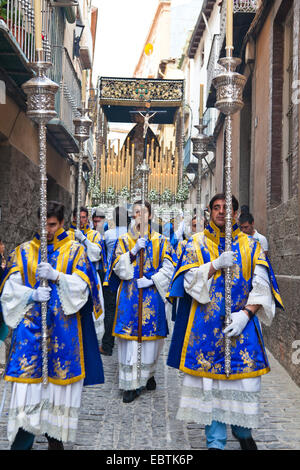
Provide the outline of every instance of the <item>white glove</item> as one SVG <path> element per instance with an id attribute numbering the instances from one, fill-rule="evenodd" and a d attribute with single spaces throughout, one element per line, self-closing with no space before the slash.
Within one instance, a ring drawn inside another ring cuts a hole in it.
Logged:
<path id="1" fill-rule="evenodd" d="M 137 279 L 137 285 L 139 289 L 149 287 L 155 283 L 151 280 L 153 279 L 149 279 L 144 276 L 141 278 Z"/>
<path id="2" fill-rule="evenodd" d="M 235 312 L 231 313 L 232 322 L 230 325 L 225 328 L 223 332 L 229 337 L 234 336 L 239 336 L 242 332 L 246 326 L 249 320 L 249 318 L 247 314 L 242 310 Z"/>
<path id="3" fill-rule="evenodd" d="M 223 268 L 230 267 L 233 265 L 233 258 L 234 252 L 230 251 L 226 252 L 224 252 L 216 259 L 212 261 L 212 264 L 213 268 L 217 270 L 217 271 Z"/>
<path id="4" fill-rule="evenodd" d="M 47 302 L 50 298 L 51 287 L 38 287 L 37 289 L 33 289 L 33 293 L 32 293 L 31 297 L 34 302 Z"/>
<path id="5" fill-rule="evenodd" d="M 141 249 L 145 248 L 146 244 L 146 239 L 144 238 L 139 238 L 136 243 L 131 252 L 134 257 Z"/>
<path id="6" fill-rule="evenodd" d="M 76 229 L 75 230 L 75 239 L 79 241 L 80 242 L 84 242 L 86 238 L 86 236 L 80 231 L 82 230 Z"/>
<path id="7" fill-rule="evenodd" d="M 52 281 L 56 281 L 59 275 L 59 271 L 56 270 L 48 263 L 41 262 L 37 267 L 37 271 L 36 269 L 37 276 L 41 279 L 47 279 Z"/>

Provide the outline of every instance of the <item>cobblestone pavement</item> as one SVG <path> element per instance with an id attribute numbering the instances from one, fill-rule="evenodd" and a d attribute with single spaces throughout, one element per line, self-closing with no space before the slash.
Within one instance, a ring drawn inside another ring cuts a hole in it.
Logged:
<path id="1" fill-rule="evenodd" d="M 181 422 L 175 419 L 178 406 L 182 379 L 182 374 L 176 370 L 167 366 L 166 362 L 170 340 L 167 339 L 159 361 L 156 375 L 157 389 L 151 392 L 145 390 L 140 397 L 130 404 L 124 404 L 118 386 L 117 350 L 116 346 L 112 357 L 102 356 L 105 375 L 105 385 L 84 388 L 76 444 L 64 446 L 68 450 L 173 450 L 192 451 L 205 449 L 204 427 L 198 424 Z M 261 397 L 261 427 L 253 432 L 259 450 L 300 450 L 300 390 L 269 352 L 271 372 L 262 378 L 263 387 Z M 9 402 L 9 392 L 8 392 L 3 413 L 0 419 L 0 450 L 8 449 L 8 442 L 6 438 L 7 409 Z M 239 449 L 239 445 L 228 429 L 228 440 L 226 448 L 230 450 Z M 42 436 L 35 439 L 34 449 L 39 450 L 47 449 L 46 439 Z M 3 380 L 0 381 L 0 398 L 3 394 Z"/>

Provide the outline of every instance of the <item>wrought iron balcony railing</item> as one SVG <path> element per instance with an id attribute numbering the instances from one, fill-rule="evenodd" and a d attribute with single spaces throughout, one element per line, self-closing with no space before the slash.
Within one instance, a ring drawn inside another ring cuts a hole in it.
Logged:
<path id="1" fill-rule="evenodd" d="M 234 0 L 233 11 L 234 13 L 238 12 L 245 13 L 255 13 L 258 8 L 258 5 L 259 1 L 257 0 Z"/>
<path id="2" fill-rule="evenodd" d="M 65 150 L 69 153 L 77 153 L 77 145 L 73 137 L 74 131 L 73 119 L 79 115 L 77 108 L 81 105 L 81 85 L 74 68 L 72 61 L 66 48 L 62 46 L 57 45 L 53 47 L 52 59 L 53 58 L 52 66 L 49 70 L 49 77 L 59 85 L 59 89 L 56 95 L 56 100 L 55 107 L 57 114 L 57 118 L 49 122 L 48 127 L 51 129 L 52 133 L 57 133 L 57 137 L 63 144 Z M 69 136 L 64 132 L 67 131 Z"/>
<path id="3" fill-rule="evenodd" d="M 0 17 L 5 24 L 9 32 L 15 40 L 28 61 L 31 62 L 35 60 L 35 36 L 34 13 L 34 0 L 7 0 L 6 5 L 1 6 Z M 49 0 L 41 0 L 42 20 L 42 42 L 44 54 L 43 60 L 49 60 L 51 55 L 50 38 L 52 12 L 52 8 Z"/>

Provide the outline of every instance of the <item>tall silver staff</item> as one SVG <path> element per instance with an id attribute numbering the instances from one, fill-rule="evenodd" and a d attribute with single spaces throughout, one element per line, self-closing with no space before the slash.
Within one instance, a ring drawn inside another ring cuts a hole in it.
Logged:
<path id="1" fill-rule="evenodd" d="M 55 107 L 55 95 L 59 87 L 58 85 L 46 77 L 46 71 L 53 64 L 42 61 L 42 48 L 37 48 L 37 62 L 31 64 L 31 67 L 35 73 L 34 77 L 22 85 L 22 87 L 27 96 L 27 114 L 32 120 L 38 124 L 39 154 L 40 182 L 40 242 L 41 262 L 48 262 L 47 253 L 47 172 L 46 149 L 46 123 L 56 116 Z M 47 385 L 48 381 L 48 348 L 47 341 L 48 337 L 47 326 L 47 302 L 41 302 L 42 354 L 42 381 L 43 385 Z M 48 286 L 48 281 L 42 278 L 40 284 L 43 288 Z"/>
<path id="2" fill-rule="evenodd" d="M 142 180 L 142 185 L 141 198 L 142 202 L 141 213 L 141 219 L 140 234 L 141 238 L 145 236 L 145 232 L 147 231 L 147 226 L 145 226 L 145 196 L 147 193 L 147 187 L 148 177 L 150 170 L 148 165 L 144 159 L 142 164 L 138 168 L 139 173 L 141 174 Z M 143 289 L 139 289 L 138 317 L 138 347 L 137 370 L 137 374 L 138 382 L 140 385 L 141 377 L 141 366 L 142 358 L 141 360 L 142 344 L 142 327 L 143 305 Z M 139 272 L 140 278 L 143 277 L 144 255 L 144 249 L 140 249 L 140 261 Z"/>
<path id="3" fill-rule="evenodd" d="M 199 125 L 194 126 L 198 131 L 197 135 L 191 139 L 193 144 L 193 149 L 192 153 L 198 160 L 198 167 L 197 174 L 198 172 L 197 201 L 197 232 L 201 231 L 201 204 L 202 182 L 202 159 L 207 155 L 208 151 L 208 145 L 210 141 L 210 137 L 204 134 L 204 130 L 207 126 L 203 124 L 203 118 L 200 114 Z"/>
<path id="4" fill-rule="evenodd" d="M 77 203 L 76 224 L 76 228 L 80 230 L 80 208 L 82 204 L 82 179 L 83 169 L 84 147 L 84 142 L 89 139 L 90 135 L 90 129 L 92 122 L 90 118 L 85 114 L 88 112 L 88 108 L 85 107 L 85 90 L 83 90 L 82 95 L 82 105 L 78 109 L 80 116 L 74 119 L 73 121 L 75 129 L 74 132 L 74 136 L 79 143 L 79 157 L 78 164 L 77 197 Z M 85 82 L 84 80 L 81 87 L 85 87 Z"/>
<path id="5" fill-rule="evenodd" d="M 149 119 L 155 114 L 155 112 L 150 116 L 147 112 L 145 116 L 143 113 L 134 111 L 141 115 L 144 119 L 143 137 L 144 141 L 144 146 L 143 161 L 137 168 L 138 173 L 141 175 L 141 180 L 142 184 L 141 191 L 141 213 L 140 236 L 141 238 L 145 236 L 145 231 L 148 229 L 145 226 L 145 203 L 146 195 L 148 192 L 148 176 L 150 172 L 150 169 L 146 161 L 146 154 L 147 132 L 149 125 Z M 139 289 L 138 310 L 138 340 L 137 363 L 137 379 L 139 385 L 141 382 L 142 346 L 142 328 L 143 306 L 143 289 Z M 140 249 L 140 254 L 139 275 L 141 279 L 143 277 L 144 257 L 144 249 Z"/>
<path id="6" fill-rule="evenodd" d="M 224 168 L 225 176 L 225 198 L 226 206 L 225 229 L 225 251 L 231 251 L 232 235 L 232 138 L 232 115 L 240 110 L 243 106 L 242 96 L 246 78 L 235 71 L 236 67 L 241 63 L 240 59 L 232 56 L 233 49 L 232 40 L 233 8 L 233 0 L 227 0 L 227 18 L 226 57 L 219 60 L 219 64 L 223 67 L 223 71 L 213 79 L 213 83 L 216 89 L 216 108 L 226 115 L 225 121 L 226 135 L 225 162 Z M 232 269 L 229 267 L 225 269 L 225 328 L 231 323 L 231 293 Z M 231 372 L 231 338 L 225 335 L 225 373 L 228 378 Z"/>

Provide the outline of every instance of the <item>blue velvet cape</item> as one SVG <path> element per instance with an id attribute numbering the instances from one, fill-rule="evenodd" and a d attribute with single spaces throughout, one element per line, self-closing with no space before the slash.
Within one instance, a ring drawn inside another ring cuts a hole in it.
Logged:
<path id="1" fill-rule="evenodd" d="M 60 300 L 56 284 L 50 280 L 51 296 L 48 302 L 47 323 L 49 336 L 48 349 L 48 374 L 49 382 L 60 385 L 66 385 L 84 379 L 84 385 L 100 384 L 104 382 L 103 368 L 92 315 L 93 310 L 96 316 L 101 313 L 101 308 L 95 271 L 87 258 L 83 247 L 78 243 L 71 240 L 63 229 L 56 231 L 54 242 L 48 244 L 48 261 L 54 269 L 67 274 L 77 273 L 89 286 L 89 299 L 81 311 L 70 315 L 65 315 Z M 39 383 L 42 379 L 41 319 L 40 303 L 36 301 L 13 332 L 10 352 L 5 374 L 5 380 L 26 383 Z M 36 289 L 40 283 L 36 276 L 36 268 L 40 261 L 40 242 L 38 234 L 34 239 L 19 246 L 10 254 L 7 269 L 2 285 L 1 290 L 9 276 L 16 272 L 20 272 L 24 285 Z"/>
<path id="2" fill-rule="evenodd" d="M 120 256 L 131 250 L 137 241 L 138 235 L 133 229 L 119 238 L 116 243 L 110 259 L 110 263 L 105 280 L 104 285 L 109 285 L 112 290 L 118 290 L 116 310 L 113 331 L 113 336 L 118 336 L 124 339 L 138 340 L 138 304 L 139 290 L 137 286 L 137 279 L 141 276 L 139 275 L 140 253 L 138 253 L 133 263 L 134 275 L 133 279 L 127 280 L 120 280 L 115 274 L 113 269 L 118 261 Z M 168 327 L 165 312 L 165 305 L 154 284 L 153 285 L 143 289 L 142 340 L 152 340 L 168 336 Z M 150 279 L 152 275 L 159 271 L 165 258 L 173 263 L 173 251 L 168 239 L 155 231 L 149 232 L 144 253 L 143 275 Z"/>
<path id="3" fill-rule="evenodd" d="M 225 235 L 211 222 L 204 232 L 195 235 L 186 243 L 176 268 L 167 297 L 173 302 L 179 299 L 171 344 L 167 361 L 168 365 L 191 375 L 220 379 L 227 379 L 224 368 L 224 336 L 223 332 L 225 315 L 224 280 L 223 270 L 217 271 L 213 278 L 210 290 L 210 302 L 206 304 L 199 304 L 184 291 L 184 273 L 189 269 L 198 267 L 215 259 L 225 250 Z M 252 279 L 255 267 L 258 264 L 266 267 L 268 271 L 273 293 L 277 306 L 283 308 L 282 302 L 274 274 L 270 263 L 265 256 L 257 242 L 240 231 L 237 225 L 233 225 L 232 248 L 235 254 L 235 262 L 233 270 L 232 291 L 232 312 L 241 310 L 246 304 L 249 293 L 252 288 Z M 237 337 L 232 338 L 231 349 L 231 380 L 263 375 L 269 371 L 269 365 L 264 346 L 260 326 L 258 319 L 254 316 L 248 323 L 242 333 Z"/>

